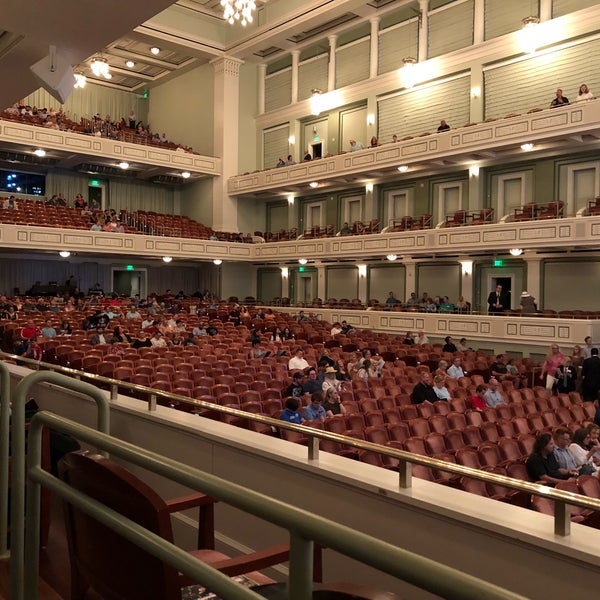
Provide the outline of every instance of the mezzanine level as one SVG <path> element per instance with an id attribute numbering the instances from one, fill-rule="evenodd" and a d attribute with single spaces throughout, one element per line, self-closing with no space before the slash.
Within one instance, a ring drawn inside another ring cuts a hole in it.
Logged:
<path id="1" fill-rule="evenodd" d="M 373 148 L 339 154 L 280 168 L 272 168 L 231 177 L 228 182 L 228 194 L 243 197 L 253 197 L 268 200 L 296 194 L 313 195 L 366 183 L 376 183 L 429 174 L 434 172 L 467 169 L 472 165 L 483 166 L 523 161 L 525 152 L 520 145 L 534 143 L 534 150 L 526 152 L 528 158 L 595 148 L 600 138 L 600 100 L 596 99 L 572 104 L 558 109 L 534 109 L 526 114 L 510 114 L 504 117 L 488 119 L 481 123 L 470 124 L 442 133 L 426 133 Z M 398 173 L 399 166 L 407 166 L 408 170 L 403 174 Z M 312 190 L 308 186 L 312 181 L 320 185 Z"/>

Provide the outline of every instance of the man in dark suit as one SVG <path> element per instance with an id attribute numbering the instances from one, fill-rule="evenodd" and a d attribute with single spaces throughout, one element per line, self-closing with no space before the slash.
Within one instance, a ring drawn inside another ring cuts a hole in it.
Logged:
<path id="1" fill-rule="evenodd" d="M 508 295 L 506 292 L 503 292 L 502 285 L 498 284 L 495 291 L 490 292 L 487 300 L 489 308 L 488 310 L 489 314 L 500 314 L 509 309 L 510 307 L 510 303 Z"/>
<path id="2" fill-rule="evenodd" d="M 583 361 L 582 374 L 582 394 L 584 401 L 596 401 L 598 398 L 598 393 L 600 389 L 600 361 L 598 348 L 594 347 L 591 350 L 591 356 Z"/>
<path id="3" fill-rule="evenodd" d="M 421 381 L 414 386 L 411 396 L 411 400 L 412 404 L 420 404 L 426 401 L 432 403 L 438 400 L 438 398 L 433 388 L 432 383 L 431 374 L 427 371 L 423 371 L 421 374 Z"/>

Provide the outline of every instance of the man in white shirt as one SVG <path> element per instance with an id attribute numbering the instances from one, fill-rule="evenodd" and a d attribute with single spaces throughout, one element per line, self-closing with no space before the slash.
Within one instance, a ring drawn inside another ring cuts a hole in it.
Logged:
<path id="1" fill-rule="evenodd" d="M 498 390 L 498 382 L 495 377 L 491 377 L 489 381 L 489 386 L 484 395 L 487 407 L 495 408 L 500 405 L 505 404 L 504 398 Z"/>
<path id="2" fill-rule="evenodd" d="M 591 356 L 591 351 L 594 346 L 593 343 L 592 338 L 591 336 L 587 336 L 584 340 L 584 344 L 581 349 L 581 353 L 584 359 L 590 358 Z"/>
<path id="3" fill-rule="evenodd" d="M 304 351 L 299 347 L 296 351 L 294 356 L 289 359 L 288 364 L 288 371 L 297 370 L 303 370 L 309 367 L 309 364 L 304 357 Z"/>
<path id="4" fill-rule="evenodd" d="M 461 365 L 461 357 L 455 357 L 451 366 L 447 370 L 447 375 L 454 379 L 458 379 L 465 376 L 464 372 Z"/>
<path id="5" fill-rule="evenodd" d="M 167 345 L 166 341 L 160 331 L 156 331 L 154 335 L 150 340 L 153 347 L 166 347 Z"/>

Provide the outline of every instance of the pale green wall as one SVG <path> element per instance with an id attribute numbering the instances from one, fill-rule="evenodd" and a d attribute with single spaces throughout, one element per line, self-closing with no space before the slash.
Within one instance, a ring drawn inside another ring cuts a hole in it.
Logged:
<path id="1" fill-rule="evenodd" d="M 180 200 L 181 214 L 189 217 L 207 226 L 212 226 L 212 212 L 213 184 L 212 179 L 207 179 L 184 186 L 180 193 Z"/>
<path id="2" fill-rule="evenodd" d="M 256 127 L 255 117 L 258 111 L 257 96 L 258 82 L 258 70 L 256 65 L 252 64 L 243 64 L 240 69 L 240 79 L 239 83 L 240 89 L 239 120 L 238 173 L 250 172 L 257 168 L 258 160 L 258 141 L 259 137 Z"/>
<path id="3" fill-rule="evenodd" d="M 213 90 L 213 68 L 210 64 L 201 66 L 162 84 L 152 88 L 150 92 L 150 106 L 148 118 L 152 131 L 165 132 L 168 139 L 192 147 L 195 152 L 206 155 L 213 155 L 213 115 L 214 111 Z"/>
<path id="4" fill-rule="evenodd" d="M 253 234 L 256 231 L 264 231 L 265 215 L 265 207 L 264 202 L 258 200 L 243 198 L 237 200 L 238 214 L 238 229 L 240 232 Z"/>
<path id="5" fill-rule="evenodd" d="M 256 291 L 257 287 L 256 280 L 256 271 L 255 267 L 249 264 L 224 262 L 221 266 L 221 298 L 226 299 L 231 296 L 237 296 L 242 303 L 245 296 L 256 296 Z"/>

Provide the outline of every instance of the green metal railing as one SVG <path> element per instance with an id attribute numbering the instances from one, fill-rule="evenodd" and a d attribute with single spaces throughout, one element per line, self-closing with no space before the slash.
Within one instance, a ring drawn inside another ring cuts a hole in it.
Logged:
<path id="1" fill-rule="evenodd" d="M 524 599 L 519 595 L 431 560 L 256 492 L 81 425 L 43 410 L 32 419 L 29 435 L 29 450 L 27 460 L 28 490 L 26 529 L 27 533 L 25 587 L 25 600 L 34 600 L 37 596 L 41 485 L 45 486 L 153 555 L 169 563 L 223 598 L 256 600 L 259 596 L 251 590 L 236 585 L 226 576 L 192 558 L 185 552 L 60 481 L 41 467 L 41 435 L 43 426 L 65 433 L 127 461 L 288 530 L 290 538 L 290 554 L 288 591 L 290 600 L 307 600 L 312 597 L 313 549 L 315 542 L 444 598 L 465 600 Z"/>
<path id="2" fill-rule="evenodd" d="M 25 405 L 31 388 L 38 384 L 53 384 L 93 398 L 97 405 L 97 426 L 99 430 L 109 434 L 110 411 L 107 398 L 101 390 L 91 384 L 75 380 L 62 374 L 46 371 L 38 371 L 23 378 L 16 387 L 12 397 L 11 416 L 11 511 L 11 548 L 10 552 L 11 570 L 11 600 L 22 600 L 24 588 L 23 574 L 24 566 L 24 537 L 25 497 Z M 2 401 L 2 412 L 7 412 L 8 403 L 3 394 Z M 0 436 L 8 438 L 8 429 L 0 432 Z M 8 477 L 8 472 L 1 475 Z"/>

